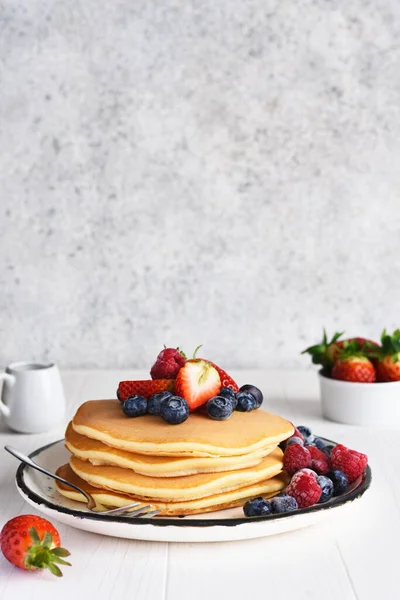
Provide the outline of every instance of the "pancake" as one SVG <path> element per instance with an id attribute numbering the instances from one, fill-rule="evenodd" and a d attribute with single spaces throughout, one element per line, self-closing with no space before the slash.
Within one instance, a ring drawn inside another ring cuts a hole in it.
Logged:
<path id="1" fill-rule="evenodd" d="M 89 438 L 78 433 L 74 430 L 70 422 L 65 433 L 65 444 L 68 450 L 75 456 L 83 460 L 88 460 L 95 465 L 111 465 L 129 469 L 143 475 L 157 477 L 175 477 L 201 473 L 212 473 L 224 471 L 238 470 L 259 464 L 264 457 L 274 450 L 274 446 L 263 448 L 252 453 L 231 457 L 185 457 L 153 456 L 129 452 L 125 450 L 110 447 L 102 442 Z"/>
<path id="2" fill-rule="evenodd" d="M 262 495 L 267 498 L 276 495 L 288 484 L 288 478 L 286 474 L 281 474 L 266 480 L 232 491 L 210 496 L 200 499 L 183 502 L 169 502 L 151 501 L 152 506 L 161 511 L 160 516 L 175 516 L 196 514 L 230 508 L 243 505 L 248 499 Z M 56 470 L 56 474 L 87 491 L 93 496 L 96 501 L 106 507 L 117 507 L 129 505 L 136 500 L 142 501 L 132 496 L 92 486 L 75 474 L 70 465 L 66 464 Z M 85 502 L 84 497 L 74 490 L 56 481 L 56 488 L 63 496 L 79 502 Z"/>
<path id="3" fill-rule="evenodd" d="M 105 465 L 97 466 L 73 456 L 70 460 L 70 466 L 75 473 L 93 486 L 132 495 L 147 501 L 159 500 L 168 502 L 173 501 L 186 501 L 230 491 L 266 480 L 279 474 L 283 469 L 282 451 L 277 447 L 256 466 L 234 471 L 190 475 L 182 477 L 159 478 L 143 476 L 129 469 Z"/>
<path id="4" fill-rule="evenodd" d="M 102 442 L 110 446 L 132 452 L 157 456 L 191 456 L 195 457 L 210 456 L 236 456 L 250 453 L 275 445 L 293 435 L 294 427 L 290 422 L 276 415 L 260 410 L 256 410 L 246 413 L 235 411 L 227 421 L 217 421 L 200 412 L 192 413 L 184 423 L 177 425 L 170 425 L 160 418 L 149 414 L 136 418 L 129 418 L 124 415 L 118 400 L 94 400 L 83 403 L 76 413 L 72 421 L 74 430 L 83 435 Z"/>

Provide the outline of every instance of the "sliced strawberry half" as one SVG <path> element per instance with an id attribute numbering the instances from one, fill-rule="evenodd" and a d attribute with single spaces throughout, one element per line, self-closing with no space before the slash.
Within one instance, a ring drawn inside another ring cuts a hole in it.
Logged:
<path id="1" fill-rule="evenodd" d="M 118 388 L 118 397 L 121 402 L 125 401 L 129 397 L 133 395 L 141 395 L 147 398 L 156 393 L 164 391 L 174 392 L 174 388 L 175 380 L 169 379 L 160 379 L 158 380 L 148 380 L 126 381 L 120 382 Z"/>
<path id="2" fill-rule="evenodd" d="M 221 387 L 221 381 L 220 376 L 216 368 L 208 361 L 201 359 L 194 359 L 186 362 L 185 366 L 180 369 L 175 381 L 175 394 L 184 398 L 187 402 L 191 411 L 205 404 L 211 398 L 219 394 Z"/>
<path id="3" fill-rule="evenodd" d="M 226 387 L 230 388 L 235 392 L 239 391 L 239 387 L 237 384 L 229 374 L 224 370 L 214 363 L 210 361 L 206 361 L 208 362 L 216 369 L 220 377 L 221 384 L 221 388 Z M 203 360 L 207 360 L 205 359 L 200 359 Z"/>

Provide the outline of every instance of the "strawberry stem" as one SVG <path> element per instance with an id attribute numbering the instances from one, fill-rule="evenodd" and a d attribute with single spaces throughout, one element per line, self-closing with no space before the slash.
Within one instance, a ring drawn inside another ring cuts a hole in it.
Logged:
<path id="1" fill-rule="evenodd" d="M 63 548 L 51 548 L 53 541 L 53 535 L 49 532 L 45 532 L 42 541 L 35 527 L 31 527 L 29 530 L 29 534 L 32 542 L 32 544 L 28 549 L 24 561 L 25 566 L 30 570 L 37 569 L 43 569 L 48 568 L 51 573 L 57 577 L 61 577 L 62 573 L 57 564 L 61 564 L 71 566 L 69 562 L 65 561 L 62 557 L 66 557 L 70 555 L 69 551 Z"/>
<path id="2" fill-rule="evenodd" d="M 193 359 L 196 359 L 196 356 L 198 351 L 202 346 L 203 345 L 198 345 L 200 346 L 197 346 L 193 354 Z"/>

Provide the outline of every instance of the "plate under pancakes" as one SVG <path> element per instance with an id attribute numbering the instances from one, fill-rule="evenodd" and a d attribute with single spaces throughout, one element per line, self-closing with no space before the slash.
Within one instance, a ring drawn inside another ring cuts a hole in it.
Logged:
<path id="1" fill-rule="evenodd" d="M 155 477 L 172 477 L 183 476 L 200 473 L 207 473 L 236 470 L 254 466 L 260 463 L 263 458 L 273 451 L 274 446 L 267 447 L 248 454 L 230 457 L 198 457 L 190 456 L 184 457 L 152 456 L 130 452 L 109 446 L 100 441 L 83 436 L 74 430 L 70 422 L 65 433 L 65 444 L 68 450 L 75 456 L 83 460 L 88 460 L 95 465 L 111 465 L 131 469 L 140 474 Z"/>
<path id="2" fill-rule="evenodd" d="M 234 490 L 189 501 L 172 501 L 167 503 L 157 500 L 152 500 L 152 505 L 161 512 L 161 516 L 173 516 L 191 514 L 196 514 L 241 506 L 247 499 L 258 496 L 269 497 L 277 494 L 288 484 L 288 477 L 284 472 L 267 480 L 262 481 Z M 71 469 L 70 465 L 66 464 L 57 469 L 56 474 L 87 491 L 101 504 L 108 507 L 116 507 L 125 506 L 137 500 L 141 502 L 141 498 L 92 486 L 80 477 Z M 56 482 L 57 489 L 63 496 L 79 502 L 86 502 L 82 495 L 61 483 Z"/>
<path id="3" fill-rule="evenodd" d="M 144 476 L 129 469 L 106 465 L 97 466 L 73 456 L 70 460 L 70 466 L 77 475 L 95 487 L 99 487 L 128 494 L 150 501 L 158 500 L 165 501 L 185 501 L 230 491 L 268 479 L 280 473 L 283 467 L 283 453 L 279 448 L 275 448 L 269 455 L 262 459 L 258 465 L 236 471 L 228 471 L 216 473 L 203 473 L 181 477 L 159 478 Z"/>
<path id="4" fill-rule="evenodd" d="M 291 436 L 294 430 L 292 423 L 280 417 L 262 410 L 257 410 L 246 413 L 235 411 L 229 419 L 223 422 L 210 419 L 207 415 L 200 412 L 191 414 L 189 419 L 180 425 L 171 425 L 152 415 L 147 415 L 137 418 L 129 418 L 124 415 L 118 400 L 94 400 L 83 403 L 76 413 L 72 421 L 74 430 L 82 435 L 102 442 L 112 447 L 137 453 L 155 456 L 229 457 L 252 453 L 275 445 Z"/>

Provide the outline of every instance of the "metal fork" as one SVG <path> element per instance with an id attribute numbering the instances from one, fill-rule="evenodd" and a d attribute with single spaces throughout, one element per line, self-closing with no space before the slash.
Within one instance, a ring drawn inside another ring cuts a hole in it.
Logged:
<path id="1" fill-rule="evenodd" d="M 87 507 L 90 511 L 100 515 L 104 515 L 113 514 L 122 515 L 126 514 L 131 517 L 152 517 L 161 512 L 162 511 L 154 509 L 152 505 L 144 505 L 139 502 L 137 502 L 121 507 L 106 509 L 94 499 L 90 493 L 49 471 L 18 450 L 8 445 L 5 445 L 4 449 L 25 464 L 50 477 L 72 488 L 82 494 L 87 499 Z"/>

